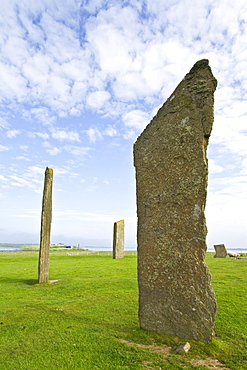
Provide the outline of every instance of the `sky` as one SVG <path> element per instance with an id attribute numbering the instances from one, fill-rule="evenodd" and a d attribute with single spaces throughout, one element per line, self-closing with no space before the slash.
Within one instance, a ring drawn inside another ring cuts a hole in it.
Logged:
<path id="1" fill-rule="evenodd" d="M 215 119 L 208 149 L 209 167 L 209 177 L 206 213 L 208 232 L 207 242 L 210 249 L 215 244 L 224 243 L 227 248 L 247 248 L 247 5 L 246 0 L 135 0 L 130 1 L 114 0 L 9 0 L 0 2 L 0 200 L 1 207 L 0 224 L 0 243 L 39 243 L 44 172 L 47 166 L 54 170 L 53 191 L 53 212 L 51 242 L 85 246 L 112 246 L 113 223 L 125 219 L 125 249 L 136 249 L 136 222 L 135 172 L 133 164 L 133 143 L 186 74 L 198 60 L 207 58 L 218 83 L 215 98 Z"/>

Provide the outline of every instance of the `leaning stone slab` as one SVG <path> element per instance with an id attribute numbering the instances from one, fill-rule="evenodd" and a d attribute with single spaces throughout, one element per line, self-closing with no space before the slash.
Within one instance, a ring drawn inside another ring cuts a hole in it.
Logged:
<path id="1" fill-rule="evenodd" d="M 124 220 L 121 220 L 114 223 L 113 242 L 113 259 L 119 259 L 124 258 Z"/>
<path id="2" fill-rule="evenodd" d="M 227 252 L 226 248 L 224 244 L 220 244 L 218 245 L 214 245 L 215 251 L 216 251 L 216 255 L 214 255 L 214 258 L 226 258 L 227 254 Z"/>
<path id="3" fill-rule="evenodd" d="M 191 338 L 204 341 L 212 341 L 216 311 L 216 299 L 211 284 L 211 276 L 204 261 L 206 250 L 206 237 L 207 231 L 204 212 L 206 200 L 208 169 L 206 152 L 214 117 L 213 111 L 214 93 L 217 84 L 206 59 L 197 62 L 160 109 L 157 114 L 139 137 L 134 146 L 134 162 L 136 171 L 138 230 L 137 229 L 138 255 L 139 315 L 140 326 L 145 329 L 167 334 L 176 335 L 182 338 Z"/>
<path id="4" fill-rule="evenodd" d="M 47 167 L 45 173 L 44 187 L 43 194 L 42 208 L 41 221 L 40 244 L 39 258 L 38 275 L 38 283 L 49 283 L 49 264 L 50 242 L 50 238 L 52 215 L 52 190 L 53 174 L 53 170 Z"/>

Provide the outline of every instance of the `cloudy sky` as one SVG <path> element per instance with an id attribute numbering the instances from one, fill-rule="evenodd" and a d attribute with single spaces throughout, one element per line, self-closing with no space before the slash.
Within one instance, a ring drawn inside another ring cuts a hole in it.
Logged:
<path id="1" fill-rule="evenodd" d="M 208 246 L 223 242 L 228 248 L 247 248 L 247 12 L 246 0 L 231 1 L 227 0 L 84 0 L 10 0 L 0 2 L 0 200 L 1 207 L 0 226 L 0 242 L 39 243 L 40 220 L 44 174 L 46 166 L 54 168 L 52 242 L 112 247 L 113 222 L 124 219 L 126 226 L 126 248 L 136 248 L 136 223 L 135 178 L 132 154 L 133 143 L 156 112 L 197 60 L 207 58 L 218 83 L 215 99 L 215 121 L 208 151 L 210 173 L 206 214 L 208 230 Z"/>

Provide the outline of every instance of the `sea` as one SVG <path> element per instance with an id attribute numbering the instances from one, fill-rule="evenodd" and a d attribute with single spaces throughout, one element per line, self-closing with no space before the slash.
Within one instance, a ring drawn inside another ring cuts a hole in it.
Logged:
<path id="1" fill-rule="evenodd" d="M 112 251 L 112 247 L 100 246 L 81 246 L 81 249 L 87 249 L 93 251 L 106 251 L 110 252 Z M 20 246 L 18 247 L 17 248 L 15 244 L 11 245 L 10 244 L 7 246 L 1 246 L 0 244 L 0 251 L 23 251 Z M 236 254 L 241 253 L 247 253 L 247 248 L 227 248 L 227 252 L 230 253 Z M 125 247 L 125 251 L 136 251 L 136 247 Z M 214 248 L 208 248 L 207 251 L 210 252 L 215 252 Z"/>
<path id="2" fill-rule="evenodd" d="M 87 249 L 93 251 L 107 251 L 111 252 L 112 251 L 112 247 L 100 246 L 81 246 L 81 247 L 77 249 Z M 16 244 L 12 244 L 14 245 L 8 244 L 8 246 L 1 246 L 1 243 L 0 245 L 0 251 L 9 251 L 7 252 L 14 251 L 25 251 L 23 250 L 21 249 L 21 245 L 18 245 L 18 248 Z M 125 251 L 135 251 L 136 249 L 136 247 L 127 247 L 126 246 Z M 27 244 L 24 245 L 27 246 Z M 28 250 L 24 250 L 26 251 Z"/>

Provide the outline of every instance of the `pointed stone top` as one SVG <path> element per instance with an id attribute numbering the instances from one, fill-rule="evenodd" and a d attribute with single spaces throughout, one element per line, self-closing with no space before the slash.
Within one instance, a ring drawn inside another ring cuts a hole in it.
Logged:
<path id="1" fill-rule="evenodd" d="M 52 174 L 53 173 L 53 169 L 48 167 L 46 167 L 46 171 L 44 172 Z"/>
<path id="2" fill-rule="evenodd" d="M 196 70 L 205 68 L 209 66 L 209 60 L 207 59 L 203 59 L 198 61 L 197 61 L 191 69 L 190 72 L 191 73 L 195 72 Z"/>
<path id="3" fill-rule="evenodd" d="M 213 82 L 213 88 L 214 92 L 217 86 L 217 81 L 213 75 L 212 71 L 209 65 L 209 60 L 207 59 L 204 59 L 197 61 L 186 76 L 185 75 L 185 80 L 187 80 L 193 77 L 196 74 L 201 72 L 199 71 L 208 70 L 208 71 L 206 76 L 203 77 L 207 77 L 207 78 L 212 80 Z"/>
<path id="4" fill-rule="evenodd" d="M 155 131 L 164 124 L 163 119 L 164 115 L 173 114 L 180 111 L 181 107 L 187 107 L 189 112 L 197 108 L 203 117 L 201 117 L 202 125 L 203 123 L 205 137 L 209 137 L 211 131 L 213 120 L 213 112 L 212 108 L 214 91 L 216 90 L 217 85 L 217 81 L 213 74 L 209 64 L 209 59 L 203 59 L 196 62 L 189 72 L 185 76 L 170 96 L 159 110 L 156 115 L 146 127 L 137 139 L 135 143 L 147 139 L 147 135 L 151 135 L 150 130 Z M 207 110 L 207 117 L 211 116 L 211 119 L 207 119 L 206 121 L 204 115 Z M 157 121 L 156 117 L 163 118 L 158 120 Z M 204 122 L 209 121 L 207 124 Z"/>

